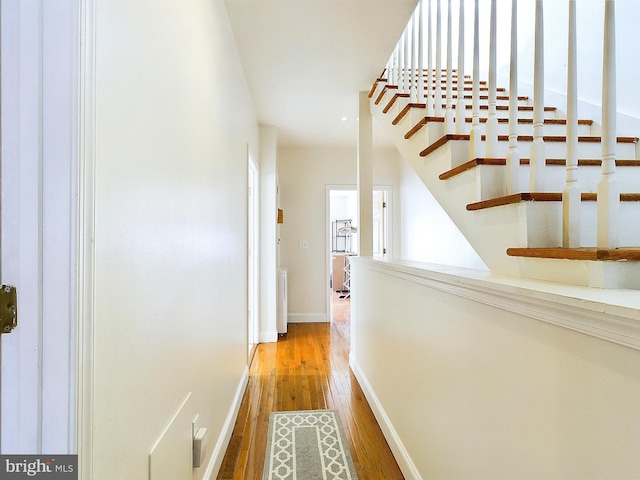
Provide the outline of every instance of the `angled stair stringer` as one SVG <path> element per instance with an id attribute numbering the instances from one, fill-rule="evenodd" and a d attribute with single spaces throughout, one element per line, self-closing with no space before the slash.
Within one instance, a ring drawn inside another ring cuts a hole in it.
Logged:
<path id="1" fill-rule="evenodd" d="M 423 134 L 405 138 L 408 121 L 395 126 L 392 121 L 408 104 L 408 100 L 398 99 L 393 107 L 383 112 L 394 94 L 391 90 L 385 94 L 378 90 L 374 96 L 379 102 L 370 102 L 372 114 L 378 124 L 387 131 L 395 146 L 479 255 L 492 273 L 512 276 L 603 288 L 617 288 L 640 289 L 640 261 L 608 262 L 588 260 L 569 260 L 512 256 L 507 255 L 507 250 L 513 248 L 560 247 L 562 234 L 562 202 L 525 201 L 469 212 L 466 205 L 504 195 L 504 169 L 469 169 L 445 181 L 439 179 L 440 175 L 470 160 L 468 135 L 447 135 L 438 141 Z M 419 154 L 431 143 L 428 155 L 423 157 Z M 439 126 L 432 130 L 439 135 L 441 131 Z"/>

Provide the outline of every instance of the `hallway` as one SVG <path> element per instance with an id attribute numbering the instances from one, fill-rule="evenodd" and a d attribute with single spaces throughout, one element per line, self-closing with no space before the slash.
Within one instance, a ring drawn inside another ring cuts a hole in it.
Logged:
<path id="1" fill-rule="evenodd" d="M 337 409 L 343 422 L 351 453 L 359 480 L 385 479 L 384 480 L 404 479 L 363 393 L 349 367 L 349 299 L 341 299 L 334 293 L 333 304 L 333 321 L 329 323 L 313 323 L 289 324 L 288 334 L 275 343 L 262 344 L 258 346 L 250 371 L 249 382 L 240 409 L 232 437 L 217 480 L 261 480 L 266 445 L 269 415 L 273 411 L 310 410 L 315 409 Z"/>

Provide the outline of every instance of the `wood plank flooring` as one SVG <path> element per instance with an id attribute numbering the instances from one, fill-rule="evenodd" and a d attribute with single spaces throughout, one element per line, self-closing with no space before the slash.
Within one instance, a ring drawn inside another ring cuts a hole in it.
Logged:
<path id="1" fill-rule="evenodd" d="M 359 480 L 399 480 L 404 478 L 386 442 L 364 395 L 348 364 L 349 342 L 349 299 L 339 299 L 337 293 L 333 300 L 333 322 L 327 323 L 290 324 L 287 335 L 280 338 L 277 343 L 259 344 L 250 369 L 248 386 L 243 399 L 233 433 L 218 476 L 218 480 L 258 480 L 262 478 L 264 457 L 266 448 L 269 416 L 272 411 L 311 410 L 316 409 L 338 409 L 343 423 L 353 461 Z"/>

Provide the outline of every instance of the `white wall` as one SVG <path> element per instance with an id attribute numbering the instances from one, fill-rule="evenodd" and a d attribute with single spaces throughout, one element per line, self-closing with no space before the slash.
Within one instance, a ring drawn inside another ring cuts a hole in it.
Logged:
<path id="1" fill-rule="evenodd" d="M 258 127 L 222 0 L 114 0 L 97 2 L 95 14 L 95 256 L 93 329 L 95 362 L 92 366 L 93 384 L 87 387 L 93 396 L 92 428 L 93 480 L 121 478 L 148 478 L 148 454 L 189 392 L 188 408 L 199 415 L 198 426 L 209 428 L 208 451 L 203 468 L 194 471 L 193 478 L 203 479 L 212 459 L 212 451 L 222 433 L 229 410 L 246 374 L 247 144 L 258 153 Z M 180 425 L 181 450 L 162 460 L 170 464 L 190 462 L 190 425 Z"/>
<path id="2" fill-rule="evenodd" d="M 449 268 L 417 269 L 402 265 L 394 266 L 362 258 L 355 261 L 352 303 L 353 338 L 352 365 L 407 479 L 549 479 L 628 479 L 640 477 L 640 375 L 640 351 L 602 339 L 602 325 L 638 342 L 637 297 L 633 292 L 618 292 L 633 308 L 607 306 L 580 296 L 586 289 L 563 290 L 557 285 L 546 286 L 546 290 L 534 290 L 535 285 L 519 286 Z M 564 321 L 571 329 L 552 324 Z M 583 328 L 587 334 L 573 330 Z"/>
<path id="3" fill-rule="evenodd" d="M 288 297 L 289 318 L 328 322 L 327 301 L 327 253 L 330 248 L 327 236 L 326 185 L 356 185 L 356 148 L 280 148 L 278 161 L 280 183 L 281 207 L 284 211 L 284 223 L 281 227 L 281 264 L 288 268 Z M 399 154 L 393 149 L 374 150 L 374 185 L 389 185 L 394 187 L 393 208 L 400 208 L 398 177 Z M 299 240 L 308 240 L 309 248 L 305 250 L 299 248 Z M 398 237 L 398 223 L 394 227 L 394 237 Z"/>
<path id="4" fill-rule="evenodd" d="M 487 267 L 463 235 L 426 187 L 412 168 L 406 161 L 401 161 L 400 166 L 401 190 L 401 246 L 400 253 L 394 257 L 409 260 L 435 263 L 486 270 Z"/>

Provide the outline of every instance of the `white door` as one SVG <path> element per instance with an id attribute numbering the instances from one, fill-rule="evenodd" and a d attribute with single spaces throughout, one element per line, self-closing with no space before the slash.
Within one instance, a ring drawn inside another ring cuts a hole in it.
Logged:
<path id="1" fill-rule="evenodd" d="M 79 1 L 35 2 L 0 0 L 0 67 L 1 71 L 0 110 L 2 154 L 1 225 L 1 277 L 3 282 L 16 285 L 18 289 L 18 326 L 11 334 L 2 335 L 0 404 L 1 412 L 0 434 L 2 454 L 75 453 L 76 304 L 75 300 L 76 274 L 76 215 L 75 190 L 77 182 L 78 44 Z"/>

